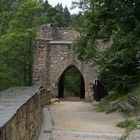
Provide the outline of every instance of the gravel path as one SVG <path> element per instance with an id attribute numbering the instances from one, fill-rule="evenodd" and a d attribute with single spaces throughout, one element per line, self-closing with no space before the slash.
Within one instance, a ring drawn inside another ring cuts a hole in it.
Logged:
<path id="1" fill-rule="evenodd" d="M 117 140 L 122 137 L 124 133 L 124 129 L 121 129 L 117 127 L 116 126 L 117 123 L 123 120 L 123 118 L 120 114 L 116 113 L 110 114 L 107 115 L 101 112 L 97 112 L 95 109 L 94 105 L 88 104 L 90 103 L 78 102 L 72 102 L 65 101 L 58 103 L 54 103 L 53 105 L 44 107 L 43 111 L 44 121 L 41 133 L 39 140 Z"/>

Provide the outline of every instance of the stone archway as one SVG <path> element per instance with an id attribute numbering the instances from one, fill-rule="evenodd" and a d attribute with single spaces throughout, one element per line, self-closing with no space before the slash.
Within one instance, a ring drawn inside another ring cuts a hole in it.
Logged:
<path id="1" fill-rule="evenodd" d="M 54 96 L 54 97 L 58 95 L 58 84 L 59 84 L 64 81 L 62 80 L 64 72 L 70 65 L 74 65 L 79 71 L 81 75 L 82 82 L 84 80 L 83 85 L 85 88 L 85 93 L 82 97 L 82 94 L 81 97 L 82 99 L 85 95 L 85 98 L 93 98 L 93 84 L 97 75 L 97 70 L 92 65 L 92 63 L 88 62 L 83 62 L 78 59 L 76 53 L 75 49 L 73 46 L 73 42 L 79 35 L 75 30 L 68 28 L 50 27 L 46 26 L 42 26 L 38 28 L 37 32 L 37 36 L 34 42 L 34 50 L 33 57 L 34 55 L 33 62 L 33 83 L 36 84 L 40 84 L 44 87 L 50 90 L 52 96 Z"/>
<path id="2" fill-rule="evenodd" d="M 85 98 L 85 84 L 84 79 L 81 73 L 76 66 L 72 65 L 69 66 L 64 70 L 59 78 L 58 83 L 58 96 L 59 98 L 63 98 L 67 96 L 72 97 L 79 97 L 81 99 Z M 73 95 L 66 95 L 64 94 L 65 82 L 65 76 L 66 76 L 69 75 L 74 76 L 78 78 L 78 81 L 76 82 L 80 82 L 79 83 L 77 88 L 79 88 L 77 95 L 71 94 Z"/>

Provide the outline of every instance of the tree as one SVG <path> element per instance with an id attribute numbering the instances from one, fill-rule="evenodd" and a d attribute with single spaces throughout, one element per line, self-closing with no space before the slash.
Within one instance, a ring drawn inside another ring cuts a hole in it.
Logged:
<path id="1" fill-rule="evenodd" d="M 137 0 L 128 1 L 130 0 L 121 1 L 123 0 L 114 1 L 102 0 L 80 0 L 79 7 L 84 8 L 84 14 L 85 18 L 82 25 L 80 29 L 81 37 L 77 40 L 76 44 L 79 58 L 83 60 L 91 60 L 99 66 L 100 70 L 100 74 L 105 86 L 108 91 L 114 90 L 122 93 L 126 93 L 139 81 L 140 73 L 137 68 L 138 62 L 140 58 L 136 58 L 136 56 L 140 50 L 140 44 L 139 40 L 140 30 L 140 19 L 138 14 L 140 7 L 140 2 Z M 96 45 L 96 39 L 102 39 L 105 41 L 109 41 L 112 36 L 113 38 L 113 42 L 111 47 L 104 51 L 100 52 Z"/>
<path id="2" fill-rule="evenodd" d="M 83 17 L 85 16 L 80 13 L 77 14 L 75 14 L 71 15 L 71 23 L 70 21 L 71 26 L 77 30 L 79 30 L 81 26 L 83 23 L 85 17 Z"/>
<path id="3" fill-rule="evenodd" d="M 44 5 L 44 12 L 47 12 L 48 10 L 51 6 L 48 2 L 48 0 L 45 0 Z"/>
<path id="4" fill-rule="evenodd" d="M 58 13 L 57 17 L 59 14 L 59 21 L 60 21 L 61 18 L 61 22 L 59 22 L 59 24 L 56 25 L 61 26 L 69 26 L 71 17 L 70 13 L 67 7 L 63 8 L 62 4 L 60 4 L 58 3 L 55 8 L 56 8 L 56 9 Z"/>
<path id="5" fill-rule="evenodd" d="M 8 25 L 10 20 L 12 17 L 11 12 L 12 10 L 13 0 L 9 0 L 8 3 L 6 0 L 2 0 L 1 2 L 0 0 L 0 36 L 6 33 L 7 28 L 8 30 Z"/>
<path id="6" fill-rule="evenodd" d="M 9 27 L 7 31 L 0 39 L 1 46 L 0 49 L 0 57 L 2 58 L 0 62 L 2 65 L 0 72 L 0 76 L 6 75 L 5 76 L 0 78 L 1 79 L 2 78 L 2 81 L 7 81 L 10 79 L 11 82 L 3 87 L 7 87 L 13 85 L 31 85 L 32 75 L 32 40 L 35 36 L 35 32 L 36 26 L 34 23 L 36 23 L 35 21 L 38 14 L 42 8 L 40 4 L 37 1 L 33 0 L 28 0 L 20 4 L 19 3 L 15 3 L 16 7 L 15 8 L 16 11 L 14 17 L 9 23 Z M 5 74 L 4 73 L 4 69 L 5 71 L 6 69 Z"/>
<path id="7" fill-rule="evenodd" d="M 63 16 L 64 20 L 64 24 L 65 26 L 69 26 L 71 20 L 71 16 L 69 11 L 67 7 L 64 8 Z"/>
<path id="8" fill-rule="evenodd" d="M 63 12 L 64 12 L 63 8 L 61 4 L 57 7 L 57 9 L 52 7 L 48 2 L 47 0 L 45 2 L 42 0 L 12 0 L 6 1 L 8 0 L 3 0 L 1 1 L 0 2 L 0 84 L 0 90 L 7 88 L 11 86 L 26 85 L 31 85 L 32 79 L 32 41 L 35 36 L 36 31 L 36 27 L 41 25 L 50 23 L 54 26 L 60 26 L 58 27 L 64 26 Z"/>
<path id="9" fill-rule="evenodd" d="M 55 7 L 55 8 L 60 15 L 62 16 L 63 14 L 63 7 L 61 3 L 58 3 Z"/>
<path id="10" fill-rule="evenodd" d="M 53 7 L 49 4 L 47 0 L 46 0 L 43 5 L 44 7 L 44 11 L 43 9 L 39 17 L 38 21 L 38 25 L 47 24 L 51 24 L 53 26 L 61 27 L 68 26 L 70 25 L 70 21 L 71 17 L 70 13 L 67 7 L 63 8 L 62 4 L 60 3 L 59 3 L 54 7 Z"/>

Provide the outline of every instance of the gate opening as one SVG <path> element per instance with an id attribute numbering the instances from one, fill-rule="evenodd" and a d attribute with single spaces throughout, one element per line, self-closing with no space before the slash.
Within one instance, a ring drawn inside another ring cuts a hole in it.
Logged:
<path id="1" fill-rule="evenodd" d="M 80 71 L 74 66 L 71 66 L 67 67 L 60 77 L 58 84 L 58 97 L 60 98 L 75 97 L 79 97 L 80 99 L 85 98 L 85 85 L 83 77 Z"/>

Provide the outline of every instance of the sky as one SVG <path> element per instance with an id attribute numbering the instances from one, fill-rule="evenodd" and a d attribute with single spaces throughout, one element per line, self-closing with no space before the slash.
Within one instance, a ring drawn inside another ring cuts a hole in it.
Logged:
<path id="1" fill-rule="evenodd" d="M 49 4 L 53 5 L 51 6 L 55 6 L 59 3 L 62 3 L 63 7 L 67 6 L 69 9 L 71 13 L 71 14 L 79 12 L 78 11 L 78 9 L 74 9 L 72 10 L 70 9 L 72 5 L 72 1 L 74 0 L 48 0 Z"/>

